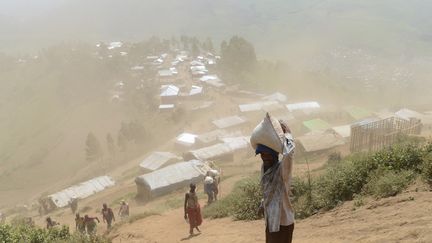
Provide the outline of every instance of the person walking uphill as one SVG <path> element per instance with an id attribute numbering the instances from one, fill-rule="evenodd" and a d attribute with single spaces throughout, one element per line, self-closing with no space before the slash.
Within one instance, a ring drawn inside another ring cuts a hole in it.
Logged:
<path id="1" fill-rule="evenodd" d="M 111 208 L 108 208 L 106 202 L 105 204 L 104 202 L 102 211 L 103 221 L 107 223 L 107 229 L 109 230 L 112 226 L 112 222 L 115 221 L 115 217 L 113 212 Z"/>
<path id="2" fill-rule="evenodd" d="M 200 226 L 202 222 L 202 218 L 201 214 L 200 207 L 196 193 L 196 185 L 192 183 L 190 185 L 190 190 L 189 192 L 185 194 L 184 209 L 184 218 L 189 221 L 190 229 L 189 233 L 193 236 L 193 230 L 196 229 L 199 233 L 200 231 L 201 230 L 197 227 Z"/>
<path id="3" fill-rule="evenodd" d="M 266 243 L 291 243 L 294 229 L 294 212 L 289 197 L 291 175 L 292 173 L 293 150 L 295 145 L 288 127 L 285 123 L 279 121 L 282 128 L 284 140 L 283 147 L 283 156 L 281 161 L 279 161 L 279 153 L 272 149 L 262 144 L 257 144 L 255 152 L 260 155 L 263 162 L 261 173 L 261 185 L 263 193 L 262 208 L 261 208 L 264 212 L 266 224 L 266 229 L 265 233 L 266 237 Z"/>

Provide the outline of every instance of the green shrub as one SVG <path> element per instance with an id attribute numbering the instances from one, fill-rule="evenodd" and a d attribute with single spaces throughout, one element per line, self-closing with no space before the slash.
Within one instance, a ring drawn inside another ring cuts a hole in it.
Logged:
<path id="1" fill-rule="evenodd" d="M 425 181 L 427 183 L 432 186 L 432 153 L 428 153 L 423 160 L 422 166 L 421 167 L 421 171 L 422 177 Z"/>
<path id="2" fill-rule="evenodd" d="M 235 200 L 233 200 L 234 218 L 238 220 L 256 220 L 262 218 L 258 214 L 258 210 L 261 203 L 262 195 L 261 187 L 258 179 L 253 178 L 244 182 L 245 183 L 240 186 L 241 192 Z"/>
<path id="3" fill-rule="evenodd" d="M 380 198 L 394 196 L 399 193 L 408 186 L 414 177 L 414 172 L 406 170 L 400 171 L 394 171 L 382 168 L 377 170 L 372 174 L 368 183 L 366 184 L 364 189 L 366 193 L 370 194 L 377 198 Z"/>
<path id="4" fill-rule="evenodd" d="M 45 229 L 31 226 L 27 225 L 18 225 L 0 224 L 0 242 L 15 243 L 27 242 L 32 243 L 70 242 L 93 243 L 107 243 L 111 241 L 101 236 L 95 236 L 89 237 L 85 235 L 75 234 L 71 234 L 67 226 L 56 227 L 49 229 Z"/>

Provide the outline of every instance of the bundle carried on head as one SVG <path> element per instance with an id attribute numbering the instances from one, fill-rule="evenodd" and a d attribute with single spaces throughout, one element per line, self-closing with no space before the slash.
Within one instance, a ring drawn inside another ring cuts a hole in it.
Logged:
<path id="1" fill-rule="evenodd" d="M 253 149 L 257 148 L 258 144 L 264 145 L 270 148 L 279 153 L 283 153 L 284 142 L 285 136 L 282 128 L 280 122 L 276 119 L 272 117 L 267 113 L 263 120 L 260 122 L 254 130 L 251 136 L 250 142 Z"/>

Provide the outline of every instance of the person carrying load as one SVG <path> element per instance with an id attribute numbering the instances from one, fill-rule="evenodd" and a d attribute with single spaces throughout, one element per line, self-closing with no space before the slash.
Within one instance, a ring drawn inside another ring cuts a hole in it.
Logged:
<path id="1" fill-rule="evenodd" d="M 291 243 L 294 229 L 294 212 L 289 197 L 291 176 L 292 175 L 293 152 L 295 145 L 291 133 L 287 125 L 283 121 L 279 121 L 271 117 L 268 113 L 263 121 L 256 127 L 251 137 L 251 144 L 255 151 L 256 155 L 260 154 L 263 163 L 261 170 L 261 186 L 263 195 L 262 203 L 260 209 L 264 214 L 266 226 L 265 234 L 266 238 L 266 243 Z M 282 154 L 282 159 L 279 161 L 279 154 Z"/>

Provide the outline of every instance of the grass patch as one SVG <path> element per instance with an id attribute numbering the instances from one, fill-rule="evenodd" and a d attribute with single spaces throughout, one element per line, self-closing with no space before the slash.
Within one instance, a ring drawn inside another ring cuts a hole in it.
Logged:
<path id="1" fill-rule="evenodd" d="M 139 220 L 149 217 L 149 216 L 160 215 L 160 213 L 153 211 L 147 211 L 145 212 L 130 216 L 127 222 L 130 224 L 138 220 Z"/>

